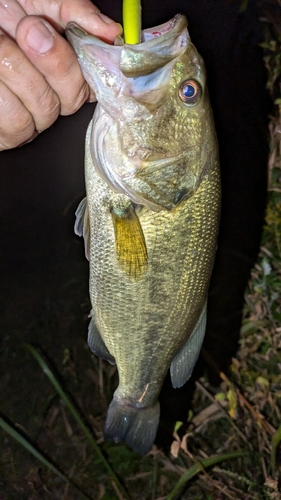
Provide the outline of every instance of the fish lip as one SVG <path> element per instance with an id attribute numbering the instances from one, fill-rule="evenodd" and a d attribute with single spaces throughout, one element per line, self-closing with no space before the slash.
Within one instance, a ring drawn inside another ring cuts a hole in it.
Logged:
<path id="1" fill-rule="evenodd" d="M 147 28 L 142 31 L 142 39 L 141 43 L 148 43 L 144 40 L 148 36 L 154 39 L 159 37 L 163 37 L 167 33 L 171 34 L 171 31 L 175 31 L 175 27 L 179 31 L 180 31 L 189 25 L 186 18 L 182 13 L 178 13 L 170 20 L 157 26 L 151 28 Z"/>
<path id="2" fill-rule="evenodd" d="M 72 22 L 67 23 L 65 30 L 65 35 L 67 39 L 72 39 L 73 36 L 79 39 L 79 40 L 83 39 L 82 40 L 86 37 L 88 39 L 92 39 L 103 44 L 104 45 L 110 45 L 103 41 L 97 37 L 88 33 L 74 21 L 70 21 Z"/>
<path id="3" fill-rule="evenodd" d="M 66 26 L 65 31 L 65 35 L 68 41 L 75 47 L 78 40 L 80 44 L 84 45 L 85 44 L 94 44 L 100 46 L 101 48 L 114 49 L 112 48 L 119 49 L 123 46 L 114 46 L 87 32 L 75 22 L 71 21 Z"/>
<path id="4" fill-rule="evenodd" d="M 70 32 L 79 37 L 81 36 L 81 32 L 86 35 L 91 36 L 76 23 L 71 21 L 67 24 L 66 29 L 67 32 Z"/>
<path id="5" fill-rule="evenodd" d="M 189 43 L 189 35 L 187 29 L 187 18 L 182 14 L 176 14 L 171 20 L 156 27 L 146 29 L 142 31 L 141 43 L 132 45 L 128 44 L 119 45 L 111 45 L 101 40 L 95 36 L 87 33 L 75 23 L 72 22 L 67 25 L 65 33 L 67 38 L 73 46 L 76 52 L 79 53 L 79 47 L 90 45 L 94 46 L 105 53 L 110 54 L 110 57 L 114 60 L 125 77 L 132 78 L 147 75 L 166 65 L 170 61 L 182 54 L 186 49 Z"/>
<path id="6" fill-rule="evenodd" d="M 178 13 L 171 20 L 154 27 L 142 30 L 141 35 L 141 43 L 132 45 L 128 44 L 118 45 L 111 45 L 95 36 L 88 33 L 76 23 L 72 21 L 67 24 L 65 31 L 67 37 L 73 35 L 79 38 L 79 39 L 87 37 L 88 41 L 92 40 L 99 45 L 105 47 L 110 47 L 114 49 L 120 50 L 120 48 L 130 48 L 134 47 L 135 50 L 143 50 L 145 45 L 148 50 L 150 46 L 155 45 L 155 39 L 157 42 L 160 37 L 163 41 L 163 37 L 168 39 L 173 36 L 178 32 L 180 33 L 183 29 L 187 28 L 188 24 L 186 17 L 182 14 Z M 120 36 L 118 36 L 119 40 Z"/>

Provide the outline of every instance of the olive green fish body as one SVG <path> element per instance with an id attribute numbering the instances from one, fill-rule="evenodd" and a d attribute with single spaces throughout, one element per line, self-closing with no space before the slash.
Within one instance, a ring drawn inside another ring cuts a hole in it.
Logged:
<path id="1" fill-rule="evenodd" d="M 103 42 L 97 41 L 98 49 L 94 51 L 96 73 L 91 77 L 88 55 L 90 49 L 85 45 L 81 53 L 81 41 L 75 42 L 78 27 L 72 28 L 69 38 L 81 60 L 82 69 L 96 92 L 99 102 L 93 119 L 87 131 L 85 170 L 87 201 L 82 202 L 77 212 L 76 233 L 84 234 L 90 266 L 90 294 L 92 306 L 92 317 L 89 329 L 89 345 L 94 352 L 118 366 L 119 384 L 109 408 L 104 433 L 116 441 L 124 440 L 136 450 L 145 453 L 151 448 L 157 429 L 159 417 L 158 396 L 165 376 L 170 366 L 173 386 L 178 388 L 189 378 L 199 353 L 205 332 L 207 294 L 215 254 L 219 219 L 220 195 L 220 182 L 217 143 L 206 86 L 204 64 L 187 36 L 185 16 L 177 16 L 173 20 L 159 27 L 148 30 L 147 38 L 138 46 L 139 54 L 126 47 L 104 47 Z M 110 64 L 104 54 L 110 50 Z"/>
<path id="2" fill-rule="evenodd" d="M 217 206 L 219 202 L 219 179 L 218 170 L 208 169 L 202 180 L 199 188 L 194 195 L 172 211 L 155 212 L 143 208 L 138 215 L 145 238 L 147 250 L 148 269 L 144 276 L 136 280 L 127 275 L 119 266 L 115 250 L 115 239 L 111 213 L 109 207 L 122 206 L 122 195 L 114 194 L 97 174 L 91 175 L 91 181 L 87 188 L 89 213 L 94 217 L 91 223 L 90 270 L 90 291 L 96 325 L 109 351 L 116 360 L 120 381 L 117 393 L 134 404 L 138 402 L 143 406 L 154 404 L 172 359 L 194 328 L 205 302 L 214 256 L 217 234 Z"/>

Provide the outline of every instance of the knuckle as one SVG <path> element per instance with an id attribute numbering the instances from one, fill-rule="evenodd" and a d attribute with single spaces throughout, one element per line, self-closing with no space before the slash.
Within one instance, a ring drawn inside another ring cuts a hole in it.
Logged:
<path id="1" fill-rule="evenodd" d="M 0 132 L 0 152 L 3 151 L 10 149 L 14 147 L 17 147 L 12 145 L 12 146 L 7 142 L 6 138 L 1 136 L 1 130 Z"/>
<path id="2" fill-rule="evenodd" d="M 82 85 L 78 85 L 72 89 L 72 91 L 67 98 L 64 96 L 63 102 L 62 100 L 61 113 L 63 115 L 69 115 L 74 113 L 88 100 L 89 96 L 89 88 L 85 81 Z"/>
<path id="3" fill-rule="evenodd" d="M 0 149 L 9 149 L 17 146 L 30 138 L 34 133 L 34 122 L 28 110 L 16 99 L 9 101 L 0 99 L 0 121 Z"/>
<path id="4" fill-rule="evenodd" d="M 10 44 L 10 40 L 1 28 L 0 29 L 0 48 L 1 52 L 6 50 L 7 48 Z"/>
<path id="5" fill-rule="evenodd" d="M 51 84 L 59 96 L 61 103 L 61 114 L 68 115 L 73 113 L 78 110 L 87 99 L 89 95 L 89 88 L 83 76 L 76 56 L 70 46 L 61 46 L 61 56 L 58 64 L 54 68 L 52 79 L 50 80 Z"/>
<path id="6" fill-rule="evenodd" d="M 52 125 L 59 115 L 60 113 L 60 102 L 59 98 L 55 92 L 54 92 L 50 86 L 46 86 L 43 90 L 38 99 L 38 106 L 34 115 L 37 130 L 41 131 L 47 128 Z"/>
<path id="7" fill-rule="evenodd" d="M 18 59 L 19 51 L 17 46 L 15 42 L 10 38 L 0 28 L 0 55 L 1 67 L 1 71 L 12 71 L 13 69 L 13 63 L 18 64 Z M 15 56 L 15 52 L 16 54 L 16 59 Z"/>
<path id="8" fill-rule="evenodd" d="M 7 128 L 13 130 L 16 134 L 20 134 L 24 132 L 29 133 L 29 131 L 33 132 L 34 127 L 34 123 L 32 117 L 27 109 L 23 105 L 20 101 L 15 99 L 10 102 L 4 101 L 2 106 L 0 108 L 0 114 L 2 118 L 2 122 L 6 123 Z"/>
<path id="9" fill-rule="evenodd" d="M 14 106 L 9 114 L 10 116 L 9 117 L 13 126 L 14 133 L 18 135 L 24 135 L 22 134 L 28 135 L 34 131 L 34 123 L 32 117 L 28 111 L 23 107 L 25 106 Z"/>

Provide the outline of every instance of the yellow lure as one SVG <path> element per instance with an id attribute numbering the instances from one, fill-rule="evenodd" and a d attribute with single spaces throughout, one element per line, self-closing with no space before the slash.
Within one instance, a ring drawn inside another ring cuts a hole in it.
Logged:
<path id="1" fill-rule="evenodd" d="M 141 5 L 140 0 L 123 0 L 123 20 L 124 38 L 126 44 L 137 44 L 141 42 Z"/>

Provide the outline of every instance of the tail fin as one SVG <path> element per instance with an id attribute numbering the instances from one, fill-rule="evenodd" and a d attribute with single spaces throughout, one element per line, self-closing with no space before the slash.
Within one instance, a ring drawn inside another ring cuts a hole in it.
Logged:
<path id="1" fill-rule="evenodd" d="M 105 439 L 113 440 L 117 443 L 124 440 L 133 450 L 142 454 L 145 454 L 149 452 L 153 444 L 156 434 L 158 426 L 160 413 L 160 405 L 158 400 L 154 406 L 138 408 L 132 406 L 126 405 L 120 401 L 113 399 L 109 406 L 104 431 Z"/>

